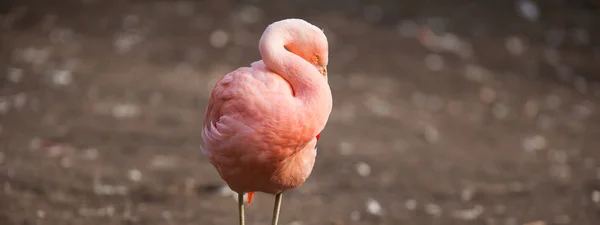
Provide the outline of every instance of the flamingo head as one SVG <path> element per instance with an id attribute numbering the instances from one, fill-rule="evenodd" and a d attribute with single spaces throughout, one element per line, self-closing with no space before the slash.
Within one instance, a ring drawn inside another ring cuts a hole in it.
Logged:
<path id="1" fill-rule="evenodd" d="M 328 42 L 323 30 L 301 19 L 288 19 L 276 22 L 277 23 L 282 23 L 283 32 L 288 38 L 285 39 L 289 40 L 284 44 L 284 48 L 288 51 L 299 56 L 314 66 L 323 76 L 327 76 L 328 54 Z"/>

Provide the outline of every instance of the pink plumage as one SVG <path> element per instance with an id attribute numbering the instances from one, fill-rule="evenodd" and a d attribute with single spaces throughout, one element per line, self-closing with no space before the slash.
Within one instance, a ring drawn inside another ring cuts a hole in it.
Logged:
<path id="1" fill-rule="evenodd" d="M 216 83 L 211 93 L 206 112 L 202 134 L 205 145 L 203 152 L 230 188 L 240 194 L 258 192 L 277 194 L 303 184 L 310 174 L 315 161 L 317 141 L 326 124 L 332 108 L 332 95 L 327 81 L 328 45 L 327 40 L 321 29 L 301 19 L 286 19 L 269 25 L 262 36 L 258 46 L 263 60 L 252 63 L 250 67 L 241 67 L 227 74 Z"/>

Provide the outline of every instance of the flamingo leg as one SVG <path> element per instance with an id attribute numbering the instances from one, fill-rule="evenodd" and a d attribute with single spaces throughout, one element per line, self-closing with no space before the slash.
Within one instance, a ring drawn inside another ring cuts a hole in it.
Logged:
<path id="1" fill-rule="evenodd" d="M 245 225 L 244 205 L 244 193 L 238 193 L 238 198 L 239 216 L 239 221 L 240 225 Z"/>
<path id="2" fill-rule="evenodd" d="M 275 197 L 275 202 L 273 212 L 272 225 L 277 225 L 278 223 L 281 206 L 282 198 L 282 193 L 277 193 Z"/>

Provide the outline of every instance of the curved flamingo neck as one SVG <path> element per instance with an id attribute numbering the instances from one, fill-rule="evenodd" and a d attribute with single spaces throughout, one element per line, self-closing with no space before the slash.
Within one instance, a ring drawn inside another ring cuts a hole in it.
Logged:
<path id="1" fill-rule="evenodd" d="M 263 34 L 259 43 L 259 48 L 261 56 L 266 67 L 276 73 L 289 82 L 297 98 L 307 101 L 318 99 L 319 92 L 323 91 L 327 86 L 326 78 L 322 76 L 314 66 L 299 56 L 287 51 L 283 46 L 294 42 L 294 34 L 280 24 L 268 26 Z"/>
<path id="2" fill-rule="evenodd" d="M 295 25 L 292 21 L 288 23 L 277 23 L 269 25 L 263 34 L 259 43 L 259 49 L 264 63 L 267 68 L 280 76 L 290 84 L 295 98 L 299 100 L 298 109 L 298 119 L 308 130 L 307 135 L 312 135 L 305 138 L 314 138 L 325 126 L 332 109 L 332 94 L 326 78 L 310 63 L 301 57 L 293 53 L 286 50 L 284 46 L 298 42 L 295 32 L 302 32 L 290 28 Z"/>

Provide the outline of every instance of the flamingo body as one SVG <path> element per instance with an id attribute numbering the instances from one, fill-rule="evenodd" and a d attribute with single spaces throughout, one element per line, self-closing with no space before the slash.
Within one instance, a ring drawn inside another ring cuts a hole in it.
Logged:
<path id="1" fill-rule="evenodd" d="M 231 189 L 239 193 L 259 191 L 274 194 L 279 193 L 287 189 L 294 188 L 302 184 L 311 173 L 315 159 L 316 136 L 320 131 L 316 126 L 310 126 L 316 122 L 314 116 L 310 114 L 300 115 L 294 112 L 296 108 L 301 107 L 300 103 L 293 97 L 289 83 L 279 76 L 267 70 L 261 60 L 248 67 L 240 68 L 228 74 L 218 81 L 213 90 L 207 112 L 206 121 L 213 121 L 205 126 L 203 136 L 207 145 L 205 154 Z"/>
<path id="2" fill-rule="evenodd" d="M 327 52 L 327 41 L 321 30 L 305 21 L 297 19 L 288 19 L 271 24 L 263 34 L 259 47 L 264 60 L 252 63 L 250 67 L 241 67 L 227 74 L 216 83 L 211 93 L 206 111 L 202 136 L 205 143 L 204 154 L 230 188 L 239 193 L 261 192 L 275 194 L 300 186 L 310 175 L 315 162 L 317 141 L 328 120 L 332 105 L 332 97 L 326 78 Z"/>

